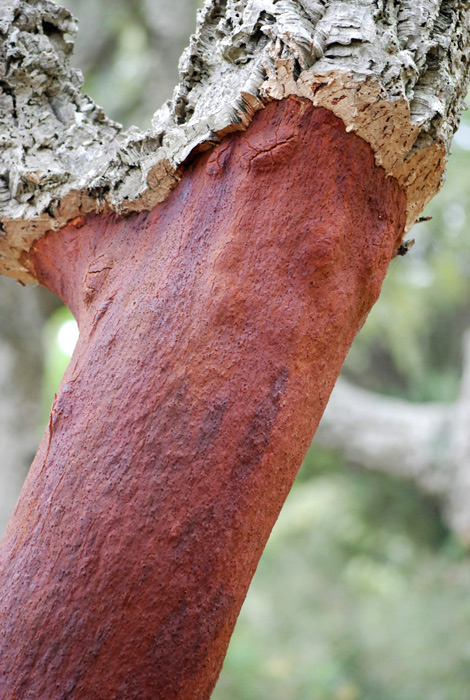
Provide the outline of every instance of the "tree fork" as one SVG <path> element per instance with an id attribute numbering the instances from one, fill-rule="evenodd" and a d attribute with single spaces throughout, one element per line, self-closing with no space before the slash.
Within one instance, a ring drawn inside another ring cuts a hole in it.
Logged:
<path id="1" fill-rule="evenodd" d="M 93 214 L 39 240 L 29 255 L 36 277 L 68 303 L 79 323 L 80 338 L 53 405 L 48 427 L 1 545 L 1 663 L 3 696 L 25 700 L 69 698 L 208 699 L 219 673 L 234 624 L 267 539 L 313 435 L 350 344 L 378 295 L 389 262 L 400 242 L 406 215 L 406 199 L 396 181 L 375 164 L 373 149 L 330 112 L 304 99 L 288 98 L 258 111 L 246 132 L 228 135 L 217 147 L 194 158 L 170 197 L 151 211 L 123 217 Z"/>

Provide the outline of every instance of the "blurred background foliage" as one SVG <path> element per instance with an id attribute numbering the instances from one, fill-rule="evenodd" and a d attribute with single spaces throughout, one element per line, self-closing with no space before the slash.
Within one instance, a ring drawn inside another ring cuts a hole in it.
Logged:
<path id="1" fill-rule="evenodd" d="M 313 445 L 267 546 L 241 614 L 213 700 L 465 700 L 470 697 L 470 567 L 464 546 L 443 526 L 437 506 L 407 483 L 353 468 L 334 453 Z M 415 401 L 452 401 L 457 396 L 461 373 L 461 339 L 470 322 L 470 119 L 467 113 L 454 143 L 445 187 L 424 213 L 432 219 L 416 225 L 409 237 L 417 240 L 409 255 L 393 260 L 380 299 L 355 342 L 344 369 L 345 375 L 365 388 Z M 80 20 L 75 62 L 85 71 L 85 89 L 117 122 L 148 128 L 153 111 L 170 95 L 177 78 L 176 62 L 195 24 L 195 3 L 183 0 L 68 0 L 67 5 Z M 43 424 L 68 356 L 57 340 L 71 317 L 66 309 L 58 309 L 47 322 Z"/>

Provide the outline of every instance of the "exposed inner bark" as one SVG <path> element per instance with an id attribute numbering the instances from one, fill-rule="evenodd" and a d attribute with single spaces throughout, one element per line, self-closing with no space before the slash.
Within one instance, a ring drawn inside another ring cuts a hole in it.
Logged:
<path id="1" fill-rule="evenodd" d="M 208 698 L 218 676 L 235 621 L 264 546 L 310 442 L 352 340 L 378 294 L 387 267 L 403 231 L 406 201 L 396 182 L 375 165 L 371 148 L 328 111 L 292 97 L 258 112 L 246 133 L 232 134 L 210 152 L 200 155 L 188 168 L 176 190 L 154 210 L 125 218 L 94 216 L 40 239 L 31 257 L 38 278 L 64 299 L 79 320 L 80 340 L 52 408 L 50 422 L 1 546 L 1 667 L 5 697 L 56 698 L 199 699 Z"/>

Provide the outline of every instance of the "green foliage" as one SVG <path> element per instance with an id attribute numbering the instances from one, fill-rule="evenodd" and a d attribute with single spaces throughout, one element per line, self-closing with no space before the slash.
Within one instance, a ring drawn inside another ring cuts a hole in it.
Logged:
<path id="1" fill-rule="evenodd" d="M 75 46 L 75 63 L 84 73 L 85 81 L 84 88 L 98 104 L 103 106 L 107 115 L 127 127 L 136 124 L 142 128 L 149 128 L 153 114 L 171 95 L 178 78 L 177 66 L 179 57 L 188 42 L 190 34 L 194 31 L 197 1 L 193 0 L 177 0 L 170 2 L 163 0 L 73 0 L 66 0 L 65 4 L 80 21 L 80 29 Z"/>

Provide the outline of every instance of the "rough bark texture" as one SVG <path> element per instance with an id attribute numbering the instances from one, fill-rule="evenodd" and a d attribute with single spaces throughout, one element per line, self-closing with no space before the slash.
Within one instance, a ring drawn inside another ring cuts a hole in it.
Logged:
<path id="1" fill-rule="evenodd" d="M 328 111 L 313 107 L 309 101 L 292 99 L 272 104 L 256 115 L 247 133 L 230 135 L 219 146 L 195 160 L 170 198 L 151 212 L 128 217 L 92 216 L 42 238 L 30 256 L 35 275 L 65 300 L 78 318 L 81 337 L 52 409 L 50 423 L 1 546 L 1 670 L 4 696 L 26 700 L 100 697 L 151 700 L 208 698 L 218 675 L 234 623 L 263 548 L 307 448 L 352 339 L 377 296 L 390 259 L 399 242 L 405 221 L 406 199 L 396 182 L 375 165 L 372 149 Z"/>
<path id="2" fill-rule="evenodd" d="M 246 128 L 255 112 L 270 100 L 297 94 L 336 113 L 349 128 L 370 143 L 378 164 L 399 181 L 408 198 L 406 230 L 440 186 L 451 137 L 457 125 L 468 83 L 470 5 L 459 0 L 222 0 L 208 0 L 200 12 L 197 31 L 180 62 L 181 79 L 172 100 L 154 115 L 153 128 L 145 133 L 133 128 L 125 135 L 91 101 L 80 94 L 80 76 L 68 65 L 75 25 L 68 12 L 48 0 L 1 0 L 0 51 L 1 123 L 4 132 L 0 186 L 4 239 L 0 241 L 0 272 L 31 282 L 34 276 L 22 253 L 49 229 L 57 229 L 78 216 L 101 210 L 124 212 L 149 210 L 166 197 L 179 179 L 185 159 L 197 148 L 208 148 L 229 132 Z"/>

